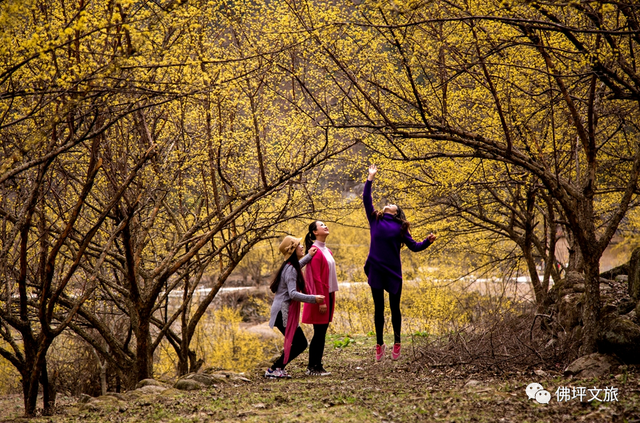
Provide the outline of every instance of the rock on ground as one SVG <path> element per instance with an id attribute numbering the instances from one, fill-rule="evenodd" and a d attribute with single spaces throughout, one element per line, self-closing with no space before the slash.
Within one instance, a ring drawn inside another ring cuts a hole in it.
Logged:
<path id="1" fill-rule="evenodd" d="M 564 374 L 567 376 L 572 376 L 581 379 L 596 377 L 601 377 L 613 373 L 620 363 L 616 358 L 608 355 L 598 353 L 594 353 L 579 358 L 573 362 L 565 369 Z"/>

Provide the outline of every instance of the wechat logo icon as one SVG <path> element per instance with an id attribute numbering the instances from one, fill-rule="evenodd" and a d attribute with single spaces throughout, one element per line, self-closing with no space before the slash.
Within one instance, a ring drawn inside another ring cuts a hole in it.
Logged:
<path id="1" fill-rule="evenodd" d="M 543 386 L 538 383 L 530 383 L 526 388 L 526 392 L 529 399 L 535 399 L 538 403 L 543 404 L 548 404 L 551 398 L 551 394 L 543 388 Z"/>

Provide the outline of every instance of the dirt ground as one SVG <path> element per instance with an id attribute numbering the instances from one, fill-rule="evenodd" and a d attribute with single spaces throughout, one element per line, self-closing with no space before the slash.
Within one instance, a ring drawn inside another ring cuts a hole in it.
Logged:
<path id="1" fill-rule="evenodd" d="M 324 366 L 333 373 L 326 377 L 305 376 L 306 352 L 288 366 L 293 378 L 288 380 L 268 380 L 263 378 L 264 368 L 257 369 L 247 376 L 251 381 L 223 384 L 200 391 L 185 392 L 172 389 L 151 399 L 147 397 L 126 403 L 113 401 L 99 407 L 89 407 L 79 404 L 75 398 L 59 398 L 56 416 L 35 418 L 34 422 L 211 422 L 216 421 L 245 422 L 417 422 L 591 422 L 640 423 L 640 380 L 636 367 L 630 367 L 601 379 L 574 380 L 564 377 L 558 372 L 528 370 L 523 372 L 501 373 L 474 372 L 472 368 L 423 367 L 413 359 L 416 346 L 406 341 L 401 360 L 391 361 L 389 354 L 382 363 L 375 363 L 373 357 L 374 338 L 362 336 L 345 343 L 343 337 L 330 337 L 327 341 Z M 22 406 L 20 396 L 0 398 L 0 421 L 21 421 Z M 538 383 L 551 394 L 549 404 L 544 404 L 528 398 L 526 388 L 532 382 Z M 581 402 L 579 397 L 571 398 L 574 388 L 587 388 L 585 396 Z M 603 401 L 590 400 L 589 388 Z M 569 394 L 560 396 L 565 401 L 558 401 L 558 392 L 566 392 L 561 388 L 568 388 Z M 605 388 L 611 397 L 605 401 Z M 344 345 L 338 349 L 333 342 Z M 611 395 L 614 391 L 617 401 Z"/>

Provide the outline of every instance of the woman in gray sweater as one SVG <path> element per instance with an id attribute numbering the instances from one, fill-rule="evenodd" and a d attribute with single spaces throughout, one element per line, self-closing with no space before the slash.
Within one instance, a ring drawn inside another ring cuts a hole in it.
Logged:
<path id="1" fill-rule="evenodd" d="M 305 257 L 301 239 L 290 236 L 286 236 L 280 245 L 279 250 L 284 255 L 285 259 L 270 287 L 271 291 L 276 294 L 271 308 L 270 327 L 276 327 L 285 337 L 284 350 L 281 356 L 265 373 L 265 377 L 272 378 L 290 378 L 289 374 L 284 369 L 287 363 L 296 357 L 307 348 L 308 342 L 299 324 L 300 302 L 323 304 L 325 297 L 321 295 L 305 295 L 305 283 L 302 273 L 301 268 L 306 265 L 317 252 L 317 248 L 311 248 Z"/>

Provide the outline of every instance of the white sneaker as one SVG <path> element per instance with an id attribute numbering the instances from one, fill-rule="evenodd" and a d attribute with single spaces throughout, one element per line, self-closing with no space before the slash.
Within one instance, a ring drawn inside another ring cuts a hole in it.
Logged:
<path id="1" fill-rule="evenodd" d="M 306 374 L 310 376 L 328 376 L 332 373 L 326 370 L 325 370 L 323 366 L 321 365 L 314 368 L 309 368 L 306 370 Z"/>
<path id="2" fill-rule="evenodd" d="M 276 368 L 274 371 L 270 368 L 268 368 L 265 373 L 264 377 L 267 378 L 291 378 L 291 377 L 284 369 Z"/>
<path id="3" fill-rule="evenodd" d="M 320 376 L 327 376 L 331 375 L 331 372 L 330 372 L 325 369 L 324 368 L 322 364 L 315 368 L 315 370 L 319 373 Z"/>

